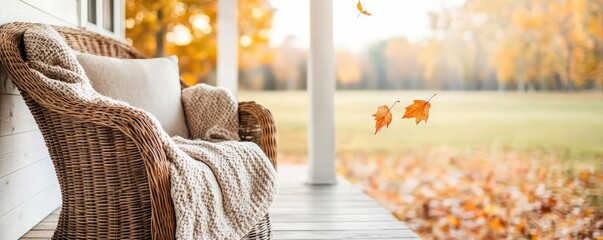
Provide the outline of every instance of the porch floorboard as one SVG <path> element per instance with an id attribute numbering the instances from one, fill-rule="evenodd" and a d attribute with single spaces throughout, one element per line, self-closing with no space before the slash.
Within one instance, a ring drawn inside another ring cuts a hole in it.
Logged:
<path id="1" fill-rule="evenodd" d="M 307 172 L 307 167 L 303 165 L 279 165 L 279 174 L 280 191 L 270 211 L 274 239 L 420 239 L 413 231 L 397 220 L 387 211 L 356 187 L 353 186 L 340 177 L 338 184 L 333 186 L 311 186 L 304 183 Z M 60 209 L 59 208 L 21 238 L 22 239 L 50 239 L 57 224 Z"/>

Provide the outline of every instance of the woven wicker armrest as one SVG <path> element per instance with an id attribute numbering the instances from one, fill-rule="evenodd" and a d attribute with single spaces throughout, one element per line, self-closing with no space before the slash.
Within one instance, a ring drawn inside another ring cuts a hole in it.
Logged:
<path id="1" fill-rule="evenodd" d="M 239 135 L 242 141 L 247 141 L 254 142 L 260 146 L 272 163 L 275 168 L 277 167 L 277 139 L 275 122 L 272 115 L 269 110 L 254 102 L 239 102 L 239 122 L 240 126 L 239 131 Z"/>
<path id="2" fill-rule="evenodd" d="M 152 119 L 141 110 L 119 105 L 94 105 L 80 102 L 56 101 L 47 105 L 42 98 L 22 93 L 32 112 L 38 109 L 46 113 L 35 116 L 37 123 L 46 122 L 40 126 L 52 156 L 59 181 L 72 187 L 62 187 L 63 205 L 59 222 L 64 220 L 66 224 L 60 224 L 55 233 L 55 238 L 77 238 L 88 236 L 103 238 L 109 236 L 102 233 L 115 234 L 115 238 L 164 239 L 174 239 L 176 222 L 170 191 L 170 164 L 165 152 L 165 147 Z M 74 226 L 87 226 L 75 222 L 89 221 L 95 224 L 89 228 L 75 230 Z M 53 126 L 67 123 L 69 127 L 49 129 L 46 125 Z M 68 141 L 70 145 L 60 145 Z"/>
<path id="3" fill-rule="evenodd" d="M 39 109 L 45 113 L 34 116 L 39 124 L 52 156 L 59 181 L 72 187 L 62 187 L 63 205 L 59 222 L 68 219 L 56 229 L 55 238 L 79 238 L 84 236 L 107 237 L 103 231 L 114 234 L 116 238 L 163 239 L 174 239 L 176 222 L 170 191 L 170 164 L 165 152 L 164 144 L 156 130 L 155 124 L 149 116 L 141 110 L 123 106 L 101 105 L 92 105 L 87 103 L 63 101 L 59 98 L 47 104 L 40 96 L 30 96 L 26 93 L 21 92 L 33 112 Z M 86 226 L 74 223 L 88 220 L 95 225 L 90 228 L 74 230 L 74 226 Z M 66 124 L 71 127 L 49 129 L 46 125 L 51 126 Z M 65 142 L 72 142 L 68 145 L 60 145 Z M 106 223 L 99 219 L 107 219 Z M 82 215 L 82 210 L 88 214 Z"/>
<path id="4" fill-rule="evenodd" d="M 151 118 L 140 110 L 123 105 L 105 102 L 83 101 L 50 88 L 43 81 L 43 76 L 29 68 L 23 57 L 22 38 L 23 32 L 32 24 L 17 23 L 0 26 L 0 60 L 8 76 L 19 89 L 34 117 L 43 135 L 54 165 L 61 188 L 63 204 L 59 222 L 54 237 L 61 239 L 98 238 L 174 239 L 175 221 L 170 191 L 169 164 L 162 141 Z"/>

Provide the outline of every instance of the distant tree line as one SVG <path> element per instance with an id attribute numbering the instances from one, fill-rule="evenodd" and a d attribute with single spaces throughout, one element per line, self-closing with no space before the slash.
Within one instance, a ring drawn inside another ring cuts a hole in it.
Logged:
<path id="1" fill-rule="evenodd" d="M 572 91 L 577 90 L 603 90 L 603 0 L 467 0 L 462 6 L 429 13 L 431 37 L 418 42 L 412 42 L 402 37 L 388 39 L 375 43 L 358 53 L 340 49 L 336 51 L 337 83 L 339 89 L 425 89 L 527 91 L 538 90 Z M 149 56 L 178 55 L 182 79 L 191 84 L 199 82 L 215 83 L 216 51 L 216 33 L 219 29 L 216 22 L 217 0 L 198 1 L 192 0 L 126 0 L 126 40 Z M 286 39 L 279 47 L 270 47 L 269 38 L 274 10 L 267 0 L 241 0 L 239 6 L 240 45 L 239 50 L 239 73 L 241 88 L 261 90 L 305 89 L 307 50 L 295 46 L 293 38 Z"/>
<path id="2" fill-rule="evenodd" d="M 402 37 L 389 39 L 373 44 L 360 53 L 355 53 L 345 50 L 338 50 L 336 54 L 337 64 L 337 84 L 339 89 L 427 89 L 525 91 L 538 90 L 561 91 L 586 90 L 603 90 L 603 0 L 497 0 L 493 1 L 467 0 L 462 7 L 429 13 L 431 38 L 418 42 L 411 42 Z M 254 89 L 302 89 L 306 86 L 305 71 L 306 53 L 304 49 L 294 47 L 289 40 L 280 47 L 272 49 L 274 62 L 261 65 L 258 69 L 241 69 L 242 87 Z"/>

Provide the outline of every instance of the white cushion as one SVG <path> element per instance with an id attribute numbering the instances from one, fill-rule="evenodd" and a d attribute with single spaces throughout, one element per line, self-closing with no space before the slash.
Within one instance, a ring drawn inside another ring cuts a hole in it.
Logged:
<path id="1" fill-rule="evenodd" d="M 94 89 L 101 94 L 114 99 L 126 102 L 135 107 L 140 108 L 154 115 L 159 121 L 166 132 L 171 136 L 178 135 L 188 139 L 188 132 L 181 100 L 181 90 L 179 76 L 178 60 L 176 56 L 150 59 L 122 59 L 81 53 L 76 57 L 83 67 Z"/>

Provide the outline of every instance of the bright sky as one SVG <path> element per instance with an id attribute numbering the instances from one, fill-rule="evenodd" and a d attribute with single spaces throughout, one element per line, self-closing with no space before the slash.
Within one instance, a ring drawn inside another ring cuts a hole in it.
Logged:
<path id="1" fill-rule="evenodd" d="M 342 48 L 357 52 L 371 43 L 392 37 L 404 36 L 413 41 L 418 41 L 429 36 L 429 23 L 427 12 L 441 9 L 443 7 L 450 7 L 461 6 L 465 0 L 362 0 L 363 8 L 374 15 L 357 17 L 358 13 L 356 6 L 357 0 L 333 0 L 334 35 L 335 47 Z M 296 45 L 307 48 L 309 39 L 309 0 L 269 0 L 273 7 L 277 10 L 273 19 L 273 27 L 271 33 L 271 45 L 276 46 L 281 44 L 287 36 L 296 36 Z"/>

